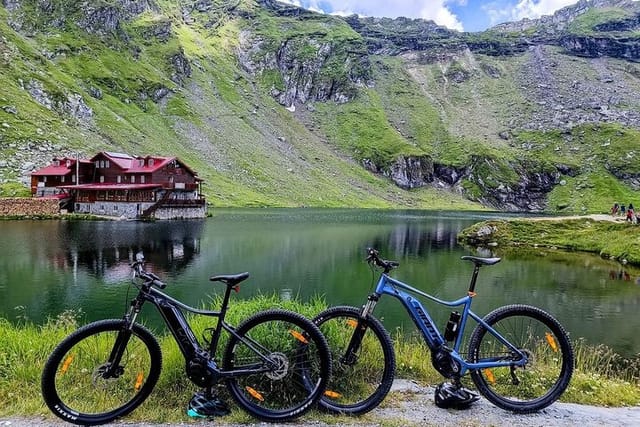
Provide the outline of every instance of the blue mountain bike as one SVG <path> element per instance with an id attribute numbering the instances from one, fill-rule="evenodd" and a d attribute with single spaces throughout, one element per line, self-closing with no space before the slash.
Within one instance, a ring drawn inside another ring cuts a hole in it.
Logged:
<path id="1" fill-rule="evenodd" d="M 362 308 L 343 306 L 328 308 L 313 319 L 329 342 L 333 358 L 332 377 L 320 403 L 321 407 L 331 412 L 353 415 L 363 414 L 377 407 L 388 393 L 393 382 L 396 365 L 392 340 L 380 321 L 373 316 L 375 306 L 382 296 L 389 295 L 399 300 L 417 327 L 430 350 L 432 366 L 447 379 L 445 391 L 452 393 L 463 389 L 461 381 L 462 377 L 469 374 L 479 393 L 498 407 L 518 413 L 534 412 L 546 407 L 558 399 L 568 386 L 574 369 L 574 356 L 570 340 L 561 324 L 551 315 L 536 307 L 518 304 L 500 307 L 482 318 L 471 310 L 479 268 L 497 264 L 501 258 L 461 257 L 473 263 L 474 267 L 467 295 L 454 301 L 444 301 L 389 276 L 390 271 L 399 266 L 398 262 L 381 259 L 376 249 L 368 249 L 367 260 L 371 266 L 382 270 L 374 292 L 370 294 Z M 442 305 L 455 308 L 442 334 L 425 308 L 413 295 L 417 295 Z M 446 407 L 447 393 L 440 393 L 440 386 L 435 393 L 436 406 Z M 465 334 L 469 319 L 475 320 L 476 326 L 470 336 Z M 473 402 L 475 394 L 470 392 L 465 403 Z"/>

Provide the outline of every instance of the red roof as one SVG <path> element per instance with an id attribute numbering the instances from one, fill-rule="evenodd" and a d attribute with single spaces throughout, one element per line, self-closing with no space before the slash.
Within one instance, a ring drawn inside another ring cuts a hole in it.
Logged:
<path id="1" fill-rule="evenodd" d="M 140 173 L 145 172 L 150 173 L 160 169 L 164 166 L 171 161 L 177 159 L 174 157 L 161 157 L 153 156 L 153 157 L 139 158 L 135 159 L 132 164 L 126 172 L 129 173 Z M 148 161 L 150 158 L 154 160 L 153 166 L 148 166 Z M 144 161 L 141 167 L 140 165 L 140 160 Z"/>
<path id="2" fill-rule="evenodd" d="M 53 158 L 54 162 L 51 164 L 32 173 L 31 175 L 40 176 L 63 176 L 75 171 L 77 159 L 66 157 L 61 158 Z M 91 164 L 90 160 L 81 159 L 78 161 L 82 164 Z M 67 163 L 70 165 L 67 168 Z M 56 163 L 58 164 L 56 167 Z"/>
<path id="3" fill-rule="evenodd" d="M 55 166 L 52 164 L 36 171 L 31 174 L 37 176 L 52 176 L 57 175 L 61 176 L 66 175 L 73 172 L 73 170 L 67 167 L 62 165 L 58 166 Z"/>

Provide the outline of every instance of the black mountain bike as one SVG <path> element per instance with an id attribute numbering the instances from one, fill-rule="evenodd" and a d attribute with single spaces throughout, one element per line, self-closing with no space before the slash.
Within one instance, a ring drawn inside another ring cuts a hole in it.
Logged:
<path id="1" fill-rule="evenodd" d="M 149 301 L 158 309 L 184 356 L 186 376 L 199 387 L 210 388 L 223 381 L 234 400 L 251 415 L 264 421 L 277 422 L 291 420 L 307 412 L 322 395 L 330 375 L 331 365 L 330 352 L 325 338 L 311 321 L 297 313 L 276 309 L 259 312 L 246 319 L 237 327 L 230 326 L 225 320 L 231 290 L 238 291 L 240 282 L 248 278 L 250 273 L 214 276 L 209 279 L 227 284 L 220 311 L 201 310 L 188 306 L 158 290 L 167 286 L 157 276 L 143 269 L 144 257 L 139 252 L 133 265 L 133 281 L 139 292 L 132 300 L 130 308 L 123 318 L 96 321 L 80 328 L 63 340 L 54 350 L 45 365 L 41 382 L 43 398 L 53 413 L 64 420 L 78 425 L 94 425 L 106 423 L 131 412 L 148 397 L 159 378 L 162 364 L 161 350 L 157 340 L 151 332 L 136 321 L 144 304 Z M 204 337 L 207 347 L 200 346 L 182 311 L 218 318 L 216 326 L 207 330 L 211 337 Z M 230 336 L 220 366 L 214 357 L 223 329 Z"/>
<path id="2" fill-rule="evenodd" d="M 500 258 L 461 257 L 475 264 L 467 294 L 455 301 L 444 301 L 389 276 L 390 271 L 399 266 L 398 262 L 381 259 L 375 249 L 367 249 L 367 260 L 372 268 L 379 268 L 381 273 L 375 289 L 361 308 L 343 306 L 328 308 L 313 319 L 328 340 L 332 351 L 333 375 L 319 405 L 330 412 L 354 415 L 366 413 L 381 403 L 391 388 L 396 366 L 393 344 L 391 338 L 380 321 L 373 316 L 374 307 L 381 297 L 388 295 L 400 301 L 409 316 L 417 327 L 430 351 L 431 363 L 439 373 L 450 381 L 435 390 L 435 404 L 440 407 L 448 407 L 464 398 L 468 404 L 474 396 L 465 392 L 460 380 L 468 373 L 480 393 L 498 407 L 518 413 L 534 412 L 546 407 L 558 399 L 568 386 L 574 369 L 574 354 L 568 335 L 560 323 L 542 309 L 528 305 L 516 304 L 500 307 L 482 318 L 471 310 L 479 269 L 499 262 Z M 453 312 L 442 333 L 436 325 L 428 311 L 415 296 L 419 296 L 441 305 L 461 308 Z M 465 335 L 469 319 L 477 325 L 469 337 Z"/>

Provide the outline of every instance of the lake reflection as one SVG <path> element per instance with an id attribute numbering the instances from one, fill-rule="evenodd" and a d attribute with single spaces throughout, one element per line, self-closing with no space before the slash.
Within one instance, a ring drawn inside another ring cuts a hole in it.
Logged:
<path id="1" fill-rule="evenodd" d="M 235 298 L 246 298 L 259 293 L 275 293 L 281 297 L 305 300 L 321 295 L 331 304 L 362 305 L 375 279 L 364 260 L 366 247 L 376 247 L 385 258 L 398 260 L 401 264 L 394 276 L 444 299 L 453 299 L 465 294 L 472 267 L 459 259 L 470 250 L 457 246 L 456 237 L 461 229 L 494 215 L 450 212 L 350 210 L 255 209 L 251 210 L 215 210 L 212 218 L 200 220 L 152 222 L 116 221 L 0 221 L 3 251 L 0 255 L 0 315 L 15 320 L 23 315 L 38 323 L 69 308 L 82 308 L 88 320 L 120 316 L 126 306 L 126 290 L 130 277 L 129 264 L 137 251 L 143 250 L 148 267 L 168 282 L 167 292 L 192 305 L 200 305 L 222 289 L 207 280 L 211 275 L 249 271 L 251 275 Z M 534 252 L 505 257 L 502 263 L 481 270 L 473 311 L 483 314 L 501 305 L 512 303 L 526 303 L 542 307 L 559 318 L 574 338 L 584 337 L 591 343 L 607 343 L 626 356 L 640 352 L 640 338 L 636 337 L 640 319 L 636 314 L 640 296 L 637 271 L 621 268 L 620 264 L 585 255 Z M 397 301 L 386 299 L 375 310 L 390 330 L 405 324 L 404 329 L 410 332 L 413 328 Z M 441 324 L 446 322 L 448 310 L 436 310 L 435 316 Z"/>

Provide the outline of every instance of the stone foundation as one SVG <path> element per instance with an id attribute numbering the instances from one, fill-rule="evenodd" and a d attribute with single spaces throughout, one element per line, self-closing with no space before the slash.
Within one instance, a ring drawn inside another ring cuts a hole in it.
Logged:
<path id="1" fill-rule="evenodd" d="M 0 198 L 0 216 L 18 216 L 41 215 L 56 215 L 60 213 L 59 206 L 59 200 L 55 199 L 35 198 Z"/>

